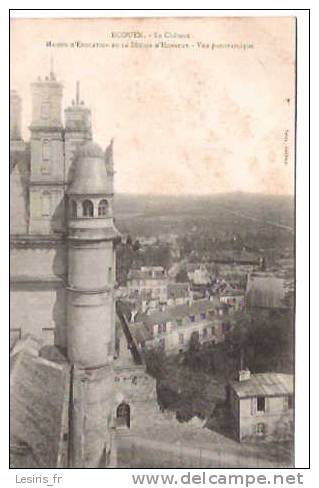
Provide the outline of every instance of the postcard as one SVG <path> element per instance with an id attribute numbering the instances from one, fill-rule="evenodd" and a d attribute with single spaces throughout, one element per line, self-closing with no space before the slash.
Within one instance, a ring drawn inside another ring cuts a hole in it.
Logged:
<path id="1" fill-rule="evenodd" d="M 295 216 L 296 18 L 290 16 L 73 18 L 11 18 L 10 149 L 10 298 L 10 468 L 294 468 L 295 352 L 294 346 L 295 274 Z"/>

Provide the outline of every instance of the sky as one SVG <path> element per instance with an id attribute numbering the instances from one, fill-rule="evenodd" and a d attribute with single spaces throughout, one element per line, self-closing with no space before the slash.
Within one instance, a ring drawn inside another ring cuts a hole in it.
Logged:
<path id="1" fill-rule="evenodd" d="M 202 195 L 237 191 L 273 194 L 292 194 L 294 173 L 295 23 L 292 17 L 221 17 L 217 18 L 65 19 L 11 19 L 11 88 L 19 92 L 23 105 L 23 137 L 28 141 L 31 116 L 31 98 L 30 83 L 49 74 L 52 55 L 57 79 L 64 83 L 63 108 L 67 107 L 75 97 L 76 80 L 80 81 L 82 98 L 92 111 L 93 139 L 105 148 L 114 137 L 115 191 L 124 193 L 176 195 L 185 194 Z M 144 36 L 133 40 L 147 44 L 153 47 L 131 47 L 131 40 L 111 37 L 112 33 L 139 32 Z M 71 47 L 71 43 L 76 41 L 87 43 L 118 43 L 118 47 Z M 192 47 L 184 48 L 154 47 L 160 40 L 169 43 L 187 43 Z M 215 45 L 249 45 L 253 48 L 211 47 Z M 46 47 L 46 41 L 62 43 L 63 47 Z"/>

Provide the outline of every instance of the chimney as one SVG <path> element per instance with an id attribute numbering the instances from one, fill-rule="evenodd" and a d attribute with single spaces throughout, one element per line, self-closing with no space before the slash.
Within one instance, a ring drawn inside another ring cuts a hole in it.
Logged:
<path id="1" fill-rule="evenodd" d="M 240 382 L 246 381 L 250 379 L 251 374 L 249 369 L 244 369 L 246 370 L 240 370 L 238 376 L 239 383 Z"/>
<path id="2" fill-rule="evenodd" d="M 80 103 L 80 84 L 78 80 L 76 83 L 76 105 L 79 105 Z"/>

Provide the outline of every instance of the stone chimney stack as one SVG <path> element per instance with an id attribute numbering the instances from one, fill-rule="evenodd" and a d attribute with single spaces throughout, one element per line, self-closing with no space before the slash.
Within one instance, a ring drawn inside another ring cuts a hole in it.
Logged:
<path id="1" fill-rule="evenodd" d="M 238 379 L 240 383 L 241 382 L 246 381 L 250 379 L 251 374 L 249 369 L 244 369 L 246 370 L 241 370 L 239 371 L 239 375 Z"/>

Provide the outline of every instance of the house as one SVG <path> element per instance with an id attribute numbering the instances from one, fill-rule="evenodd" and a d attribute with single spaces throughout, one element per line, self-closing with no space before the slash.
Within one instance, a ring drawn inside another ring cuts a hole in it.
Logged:
<path id="1" fill-rule="evenodd" d="M 167 289 L 167 306 L 181 305 L 189 302 L 192 298 L 192 293 L 190 289 L 190 285 L 187 281 L 186 283 L 169 283 Z"/>
<path id="2" fill-rule="evenodd" d="M 211 280 L 210 275 L 207 269 L 204 265 L 200 264 L 199 267 L 194 269 L 195 270 L 188 271 L 188 277 L 194 286 L 202 286 L 210 284 Z"/>
<path id="3" fill-rule="evenodd" d="M 161 302 L 166 302 L 167 298 L 167 287 L 168 279 L 165 271 L 163 267 L 159 266 L 143 266 L 139 269 L 133 269 L 129 272 L 128 276 L 127 285 L 129 292 L 134 293 L 137 295 L 144 293 L 150 293 L 151 298 L 158 300 Z"/>
<path id="4" fill-rule="evenodd" d="M 241 311 L 244 309 L 245 299 L 245 291 L 237 286 L 222 278 L 218 278 L 212 286 L 211 291 L 212 294 L 219 297 L 220 302 L 228 305 L 230 311 L 234 312 L 237 311 Z"/>
<path id="5" fill-rule="evenodd" d="M 226 333 L 231 329 L 231 321 L 228 312 L 228 308 L 225 304 L 221 304 L 217 298 L 212 298 L 209 300 L 205 299 L 171 307 L 167 307 L 163 310 L 158 310 L 143 316 L 139 316 L 136 322 L 130 324 L 130 329 L 133 336 L 141 348 L 152 349 L 162 349 L 168 354 L 175 354 L 181 351 L 187 350 L 191 341 L 196 341 L 201 344 L 208 343 L 219 343 L 224 341 Z"/>
<path id="6" fill-rule="evenodd" d="M 231 383 L 228 391 L 231 416 L 235 437 L 240 442 L 244 441 L 261 439 L 278 440 L 287 440 L 293 437 L 294 384 L 292 375 L 277 373 L 267 373 L 251 374 L 249 370 L 243 370 L 239 372 L 239 380 Z"/>
<path id="7" fill-rule="evenodd" d="M 143 313 L 161 308 L 165 305 L 173 306 L 174 305 L 180 305 L 188 302 L 192 297 L 189 283 L 181 283 L 169 282 L 166 274 L 163 268 L 159 266 L 143 267 L 139 269 L 132 269 L 129 273 L 127 291 L 127 300 L 134 304 L 135 308 Z"/>
<path id="8" fill-rule="evenodd" d="M 237 290 L 226 290 L 220 294 L 219 297 L 221 303 L 225 303 L 229 306 L 231 311 L 235 312 L 236 311 L 241 311 L 244 309 L 245 303 L 245 296 L 243 291 Z"/>

